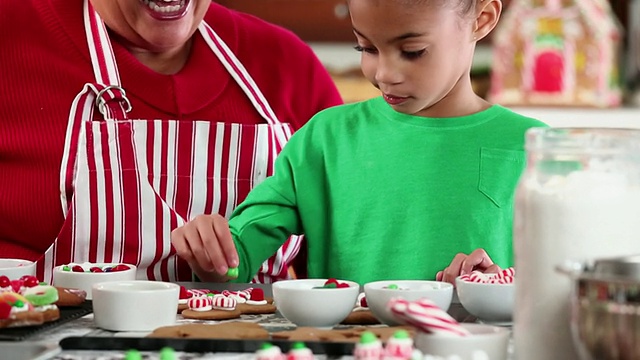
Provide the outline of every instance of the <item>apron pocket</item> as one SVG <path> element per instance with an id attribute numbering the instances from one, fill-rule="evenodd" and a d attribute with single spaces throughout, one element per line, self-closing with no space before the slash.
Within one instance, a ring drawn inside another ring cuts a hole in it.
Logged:
<path id="1" fill-rule="evenodd" d="M 486 148 L 481 148 L 480 155 L 480 169 L 478 189 L 482 193 L 498 207 L 508 207 L 512 205 L 515 189 L 525 166 L 525 155 L 524 151 L 502 149 Z"/>

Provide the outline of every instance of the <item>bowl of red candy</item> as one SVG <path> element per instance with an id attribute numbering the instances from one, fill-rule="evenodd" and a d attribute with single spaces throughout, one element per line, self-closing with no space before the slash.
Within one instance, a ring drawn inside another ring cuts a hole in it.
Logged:
<path id="1" fill-rule="evenodd" d="M 137 269 L 135 265 L 120 263 L 92 263 L 86 262 L 84 263 L 72 263 L 55 267 L 53 271 L 53 279 L 52 284 L 57 287 L 69 288 L 82 290 L 86 292 L 88 300 L 92 299 L 91 293 L 93 285 L 97 283 L 115 281 L 127 281 L 136 280 L 136 271 Z"/>

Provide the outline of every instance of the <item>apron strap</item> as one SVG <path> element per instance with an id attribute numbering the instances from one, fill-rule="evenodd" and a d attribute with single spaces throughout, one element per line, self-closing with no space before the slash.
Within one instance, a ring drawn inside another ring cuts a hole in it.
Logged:
<path id="1" fill-rule="evenodd" d="M 268 102 L 246 69 L 237 58 L 226 44 L 208 24 L 203 21 L 198 28 L 207 43 L 227 70 L 246 94 L 260 115 L 271 125 L 277 125 L 273 127 L 279 150 L 285 145 L 290 134 L 285 133 L 284 129 Z"/>

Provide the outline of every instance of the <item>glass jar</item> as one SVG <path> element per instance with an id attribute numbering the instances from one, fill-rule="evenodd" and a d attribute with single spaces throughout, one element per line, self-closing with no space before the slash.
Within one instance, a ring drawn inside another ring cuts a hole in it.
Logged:
<path id="1" fill-rule="evenodd" d="M 535 128 L 526 133 L 527 167 L 517 187 L 514 222 L 514 255 L 516 274 L 516 296 L 514 314 L 514 331 L 515 353 L 518 360 L 538 359 L 553 360 L 565 360 L 578 359 L 570 329 L 570 303 L 571 281 L 555 269 L 565 261 L 586 261 L 591 259 L 640 253 L 640 130 L 587 128 L 583 129 Z"/>

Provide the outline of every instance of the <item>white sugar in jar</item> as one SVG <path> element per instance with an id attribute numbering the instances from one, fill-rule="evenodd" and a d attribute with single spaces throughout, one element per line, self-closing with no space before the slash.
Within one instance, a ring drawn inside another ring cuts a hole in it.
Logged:
<path id="1" fill-rule="evenodd" d="M 555 267 L 567 260 L 585 260 L 640 253 L 640 131 L 621 129 L 536 129 L 528 130 L 526 137 L 527 167 L 517 187 L 514 223 L 515 266 L 517 275 L 514 320 L 515 355 L 518 360 L 540 359 L 551 360 L 580 359 L 571 334 L 570 296 L 571 280 L 557 271 Z"/>

